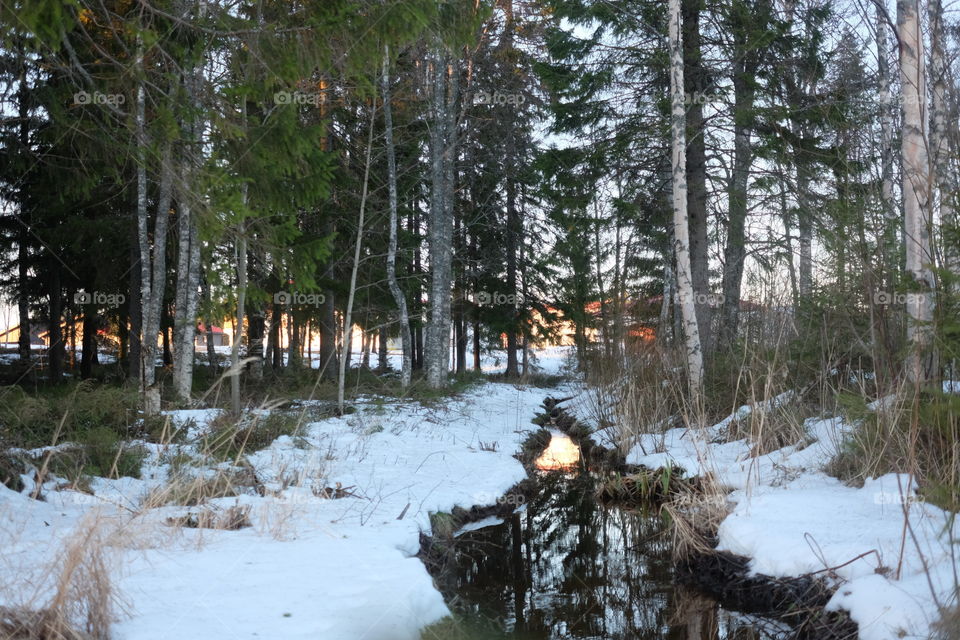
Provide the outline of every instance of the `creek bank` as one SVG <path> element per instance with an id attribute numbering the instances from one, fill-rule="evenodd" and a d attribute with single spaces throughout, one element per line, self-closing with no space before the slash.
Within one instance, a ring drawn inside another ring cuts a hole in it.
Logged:
<path id="1" fill-rule="evenodd" d="M 701 591 L 720 602 L 724 607 L 781 621 L 791 626 L 795 640 L 841 640 L 857 637 L 857 626 L 845 611 L 827 611 L 826 607 L 837 589 L 822 579 L 809 576 L 778 578 L 761 574 L 751 574 L 749 558 L 717 550 L 717 539 L 714 532 L 704 537 L 704 544 L 713 550 L 701 552 L 674 561 L 677 582 Z M 561 404 L 573 398 L 547 398 L 543 404 L 545 411 L 534 420 L 539 425 L 555 428 L 566 434 L 581 447 L 592 471 L 601 475 L 596 497 L 602 501 L 620 505 L 659 508 L 677 497 L 688 498 L 691 494 L 704 493 L 706 489 L 700 476 L 686 478 L 684 468 L 667 466 L 652 469 L 642 465 L 629 464 L 618 450 L 606 448 L 592 441 L 589 428 L 578 420 Z"/>

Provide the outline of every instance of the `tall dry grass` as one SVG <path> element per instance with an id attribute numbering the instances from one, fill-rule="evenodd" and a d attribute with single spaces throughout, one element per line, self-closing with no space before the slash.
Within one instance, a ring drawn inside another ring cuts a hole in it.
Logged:
<path id="1" fill-rule="evenodd" d="M 45 566 L 33 566 L 22 572 L 8 577 L 9 581 L 4 588 L 8 605 L 0 609 L 0 638 L 14 640 L 110 640 L 111 626 L 125 610 L 121 595 L 117 593 L 114 582 L 118 561 L 113 542 L 118 530 L 116 521 L 106 517 L 98 510 L 94 510 L 81 520 L 64 540 L 57 555 Z"/>

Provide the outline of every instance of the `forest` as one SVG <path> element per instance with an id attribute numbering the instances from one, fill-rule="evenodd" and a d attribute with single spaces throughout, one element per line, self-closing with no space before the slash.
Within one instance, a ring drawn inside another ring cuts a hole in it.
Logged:
<path id="1" fill-rule="evenodd" d="M 959 523 L 960 486 L 960 6 L 948 0 L 0 0 L 0 511 L 9 525 L 0 531 L 0 639 L 241 637 L 392 640 L 437 638 L 960 639 Z M 206 581 L 217 605 L 200 605 L 185 588 Z M 260 559 L 254 572 L 233 565 L 248 553 Z M 330 596 L 317 608 L 302 600 L 310 593 Z"/>

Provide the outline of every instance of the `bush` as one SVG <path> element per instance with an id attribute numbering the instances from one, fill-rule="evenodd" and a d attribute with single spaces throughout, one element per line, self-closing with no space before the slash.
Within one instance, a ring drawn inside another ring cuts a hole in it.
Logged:
<path id="1" fill-rule="evenodd" d="M 120 387 L 101 385 L 87 381 L 53 389 L 47 389 L 36 395 L 30 395 L 18 387 L 5 387 L 0 394 L 0 441 L 7 445 L 31 448 L 53 444 L 55 438 L 59 441 L 73 440 L 80 434 L 99 428 L 108 429 L 121 436 L 129 435 L 129 427 L 136 420 L 138 397 L 134 390 Z"/>
<path id="2" fill-rule="evenodd" d="M 42 456 L 37 462 L 42 465 L 42 458 L 49 456 L 48 469 L 55 474 L 75 482 L 84 476 L 140 478 L 142 465 L 147 453 L 143 447 L 130 445 L 119 438 L 115 432 L 105 427 L 99 427 L 75 435 L 71 440 L 72 446 L 58 449 Z"/>
<path id="3" fill-rule="evenodd" d="M 866 479 L 894 472 L 916 474 L 919 492 L 924 498 L 950 511 L 960 510 L 960 396 L 935 392 L 922 392 L 915 403 L 900 400 L 895 405 L 860 418 L 856 429 L 845 438 L 839 454 L 832 460 L 827 469 L 828 473 L 846 481 L 861 483 Z M 849 416 L 849 420 L 861 415 L 856 406 Z"/>

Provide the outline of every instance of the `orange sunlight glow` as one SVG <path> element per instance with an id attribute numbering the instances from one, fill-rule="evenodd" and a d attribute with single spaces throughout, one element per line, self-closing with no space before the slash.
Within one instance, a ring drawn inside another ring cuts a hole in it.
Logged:
<path id="1" fill-rule="evenodd" d="M 535 461 L 536 468 L 540 470 L 568 470 L 576 467 L 580 459 L 580 449 L 568 436 L 561 434 L 554 434 L 548 446 Z"/>

